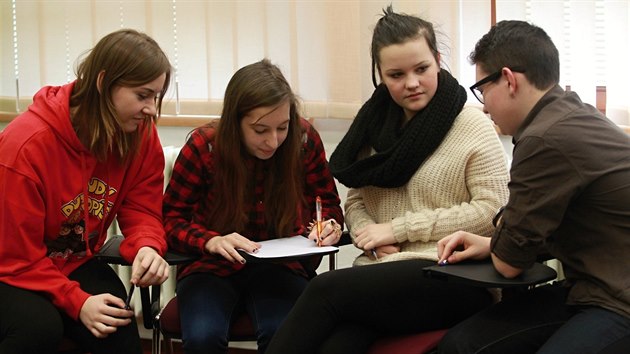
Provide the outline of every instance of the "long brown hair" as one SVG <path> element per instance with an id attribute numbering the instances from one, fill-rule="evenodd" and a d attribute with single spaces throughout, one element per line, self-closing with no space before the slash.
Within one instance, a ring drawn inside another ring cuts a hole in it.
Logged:
<path id="1" fill-rule="evenodd" d="M 287 138 L 277 150 L 269 162 L 271 166 L 268 174 L 264 176 L 264 195 L 265 215 L 268 230 L 280 236 L 292 235 L 299 214 L 297 208 L 305 204 L 303 195 L 304 185 L 303 169 L 301 165 L 302 137 L 303 130 L 299 120 L 297 99 L 278 67 L 265 60 L 245 66 L 238 70 L 227 85 L 221 117 L 216 132 L 214 151 L 217 157 L 217 167 L 214 173 L 213 195 L 215 207 L 210 209 L 206 220 L 212 228 L 220 232 L 243 231 L 248 222 L 247 205 L 252 205 L 255 183 L 255 175 L 243 163 L 244 158 L 249 154 L 244 145 L 240 121 L 252 110 L 261 107 L 271 107 L 288 101 L 290 105 L 290 114 Z"/>
<path id="2" fill-rule="evenodd" d="M 171 66 L 166 56 L 155 40 L 143 33 L 130 29 L 122 29 L 111 33 L 102 38 L 77 67 L 77 78 L 70 101 L 73 126 L 80 140 L 99 160 L 104 161 L 112 150 L 124 161 L 138 151 L 143 133 L 147 134 L 161 113 L 162 100 L 169 86 L 171 74 Z M 166 74 L 165 84 L 156 101 L 157 115 L 148 118 L 142 128 L 132 133 L 125 133 L 120 124 L 112 98 L 112 92 L 117 87 L 134 87 L 143 85 L 156 79 L 162 74 Z M 100 84 L 100 93 L 97 82 L 100 72 L 104 72 Z"/>

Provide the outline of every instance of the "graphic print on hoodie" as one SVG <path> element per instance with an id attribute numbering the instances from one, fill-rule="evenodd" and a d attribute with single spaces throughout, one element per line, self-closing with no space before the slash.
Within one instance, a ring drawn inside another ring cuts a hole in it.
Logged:
<path id="1" fill-rule="evenodd" d="M 61 214 L 67 219 L 62 221 L 60 230 L 56 239 L 46 239 L 45 242 L 48 249 L 47 256 L 54 259 L 67 259 L 71 257 L 78 259 L 86 256 L 86 245 L 91 250 L 95 249 L 98 239 L 98 231 L 86 232 L 86 222 L 84 218 L 84 195 L 81 193 L 71 200 L 63 204 L 60 209 Z M 109 214 L 113 205 L 110 199 L 116 192 L 116 189 L 108 186 L 106 182 L 98 178 L 93 177 L 88 186 L 88 216 L 97 218 L 96 224 L 100 223 L 105 215 Z"/>

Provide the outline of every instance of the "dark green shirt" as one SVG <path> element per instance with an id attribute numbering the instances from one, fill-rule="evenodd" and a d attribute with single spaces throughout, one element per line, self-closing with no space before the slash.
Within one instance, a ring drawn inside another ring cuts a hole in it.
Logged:
<path id="1" fill-rule="evenodd" d="M 512 266 L 519 268 L 529 268 L 540 252 L 548 252 L 562 262 L 567 282 L 571 288 L 568 299 L 568 304 L 600 306 L 630 317 L 630 137 L 592 106 L 583 103 L 575 93 L 566 93 L 557 85 L 537 103 L 514 136 L 513 159 L 509 186 L 510 196 L 501 223 L 494 233 L 491 247 L 496 256 Z"/>

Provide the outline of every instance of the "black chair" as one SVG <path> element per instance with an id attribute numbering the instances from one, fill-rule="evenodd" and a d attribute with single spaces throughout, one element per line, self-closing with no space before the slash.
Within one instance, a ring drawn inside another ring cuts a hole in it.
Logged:
<path id="1" fill-rule="evenodd" d="M 154 321 L 155 317 L 161 310 L 160 299 L 161 289 L 161 285 L 154 285 L 149 288 L 140 288 L 141 301 L 142 307 L 143 325 L 146 330 L 154 330 Z M 107 241 L 95 257 L 100 260 L 110 264 L 125 265 L 131 265 L 123 259 L 119 251 L 120 244 L 124 238 L 122 235 L 114 235 Z M 168 250 L 164 258 L 171 266 L 180 264 L 189 263 L 197 259 L 197 256 L 186 255 Z M 153 331 L 152 346 L 152 353 L 160 353 L 160 343 L 159 332 Z"/>

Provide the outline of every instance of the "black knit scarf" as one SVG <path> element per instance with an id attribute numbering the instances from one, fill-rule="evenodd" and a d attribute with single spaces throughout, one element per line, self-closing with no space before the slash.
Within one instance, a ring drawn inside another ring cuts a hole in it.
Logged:
<path id="1" fill-rule="evenodd" d="M 439 146 L 451 127 L 455 119 L 462 109 L 467 98 L 466 91 L 448 71 L 442 69 L 438 75 L 438 87 L 434 96 L 425 108 L 417 113 L 407 124 L 403 125 L 404 113 L 402 108 L 394 102 L 384 84 L 378 86 L 371 97 L 359 111 L 348 131 L 330 157 L 330 169 L 335 178 L 348 187 L 357 188 L 369 185 L 386 188 L 399 187 L 407 183 L 421 165 Z M 375 154 L 357 161 L 358 155 L 366 146 L 375 149 Z"/>

